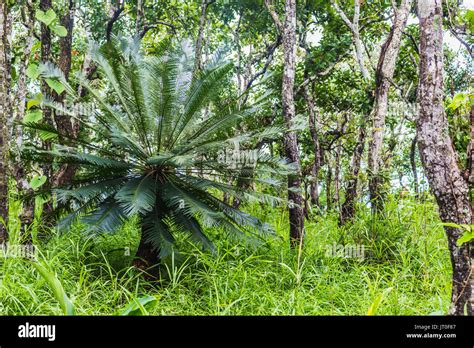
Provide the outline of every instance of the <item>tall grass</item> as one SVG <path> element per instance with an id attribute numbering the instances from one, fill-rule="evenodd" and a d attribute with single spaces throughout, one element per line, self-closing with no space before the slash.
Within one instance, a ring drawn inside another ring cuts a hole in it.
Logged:
<path id="1" fill-rule="evenodd" d="M 65 235 L 51 229 L 48 238 L 39 240 L 38 245 L 47 267 L 54 272 L 78 315 L 114 315 L 126 311 L 133 304 L 145 314 L 156 315 L 364 315 L 368 314 L 393 315 L 421 315 L 446 313 L 449 305 L 451 273 L 445 237 L 432 202 L 418 203 L 411 199 L 388 201 L 384 216 L 373 218 L 363 206 L 356 219 L 345 227 L 338 227 L 336 215 L 331 213 L 322 216 L 314 215 L 307 221 L 305 242 L 299 259 L 296 251 L 289 249 L 287 215 L 283 209 L 262 210 L 258 205 L 245 208 L 276 227 L 276 236 L 257 246 L 248 246 L 242 241 L 237 243 L 210 231 L 216 242 L 216 254 L 204 253 L 200 247 L 184 239 L 180 240 L 180 253 L 174 253 L 165 261 L 161 271 L 162 281 L 151 283 L 130 265 L 138 242 L 138 230 L 134 220 L 115 233 L 93 238 L 84 235 L 82 226 L 76 225 Z M 61 307 L 47 283 L 26 260 L 8 258 L 0 261 L 0 315 L 18 315 L 63 314 Z M 328 256 L 327 246 L 335 243 L 345 245 L 357 244 L 365 246 L 365 259 Z M 140 299 L 157 298 L 153 306 L 141 308 Z"/>

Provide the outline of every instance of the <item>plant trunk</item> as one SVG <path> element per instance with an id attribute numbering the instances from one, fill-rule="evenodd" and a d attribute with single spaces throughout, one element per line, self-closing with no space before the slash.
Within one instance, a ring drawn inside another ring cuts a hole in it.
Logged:
<path id="1" fill-rule="evenodd" d="M 41 22 L 41 63 L 44 64 L 51 61 L 51 32 L 48 26 Z M 46 190 L 51 189 L 51 184 L 53 181 L 53 175 L 52 164 L 48 163 L 42 163 L 41 166 L 43 173 L 43 175 L 47 177 L 47 182 L 42 186 Z M 42 108 L 44 122 L 49 125 L 53 126 L 52 110 L 47 107 Z M 51 0 L 40 0 L 40 10 L 46 12 L 53 7 Z M 41 93 L 45 96 L 50 95 L 50 89 L 45 80 L 42 80 L 41 85 Z M 47 216 L 53 209 L 52 199 L 48 202 L 44 204 L 43 213 Z M 45 150 L 51 150 L 51 141 L 47 140 L 42 142 L 42 148 Z"/>
<path id="2" fill-rule="evenodd" d="M 314 205 L 319 206 L 319 202 L 318 181 L 319 171 L 321 167 L 321 148 L 319 142 L 318 132 L 317 128 L 317 124 L 319 125 L 316 118 L 316 112 L 320 113 L 316 109 L 315 103 L 313 98 L 309 91 L 308 85 L 306 84 L 303 89 L 303 94 L 306 101 L 308 107 L 309 117 L 309 126 L 315 159 L 312 168 L 311 174 L 312 178 L 310 187 L 310 191 L 311 203 Z"/>
<path id="3" fill-rule="evenodd" d="M 136 35 L 140 35 L 144 27 L 144 17 L 143 4 L 143 0 L 137 0 L 137 4 L 136 21 L 136 27 L 135 32 L 136 30 Z"/>
<path id="4" fill-rule="evenodd" d="M 283 115 L 286 126 L 289 130 L 292 128 L 295 115 L 294 90 L 296 63 L 296 0 L 286 0 L 285 5 L 285 20 L 283 28 L 284 66 L 282 88 L 282 99 Z M 301 192 L 301 167 L 298 147 L 297 136 L 294 131 L 287 131 L 284 136 L 284 146 L 286 156 L 295 167 L 295 173 L 288 176 L 288 197 L 289 207 L 290 237 L 291 245 L 294 247 L 301 245 L 304 235 L 304 204 Z"/>
<path id="5" fill-rule="evenodd" d="M 341 167 L 340 169 L 341 163 L 341 151 L 342 149 L 340 144 L 338 144 L 336 150 L 335 166 L 334 189 L 334 205 L 340 208 L 340 177 Z"/>
<path id="6" fill-rule="evenodd" d="M 467 168 L 466 177 L 471 188 L 474 186 L 474 103 L 473 105 L 471 105 L 469 121 L 470 119 L 470 141 L 468 145 L 467 154 Z"/>
<path id="7" fill-rule="evenodd" d="M 10 62 L 10 50 L 9 37 L 11 33 L 11 16 L 8 5 L 5 0 L 0 3 L 0 218 L 4 221 L 0 221 L 0 243 L 5 242 L 8 238 L 7 228 L 8 224 L 8 184 L 9 160 L 8 156 L 9 152 L 9 130 L 7 126 L 11 118 L 11 78 L 10 73 L 11 69 Z"/>
<path id="8" fill-rule="evenodd" d="M 331 211 L 333 207 L 332 201 L 333 197 L 331 192 L 332 176 L 332 170 L 329 159 L 327 162 L 327 166 L 326 185 L 326 202 L 327 212 Z"/>
<path id="9" fill-rule="evenodd" d="M 383 206 L 384 195 L 381 191 L 381 187 L 383 183 L 383 179 L 380 174 L 381 158 L 385 121 L 388 105 L 388 95 L 391 82 L 394 73 L 402 36 L 413 0 L 402 0 L 400 7 L 395 9 L 395 17 L 393 25 L 382 47 L 377 66 L 375 80 L 376 84 L 375 99 L 373 110 L 373 123 L 371 140 L 369 144 L 368 155 L 369 188 L 372 211 L 375 212 L 382 210 Z"/>
<path id="10" fill-rule="evenodd" d="M 365 119 L 359 127 L 359 132 L 358 141 L 354 149 L 349 170 L 350 176 L 349 178 L 345 195 L 345 200 L 341 208 L 340 220 L 340 224 L 343 225 L 348 221 L 352 220 L 354 216 L 355 216 L 358 184 L 359 174 L 361 166 L 361 161 L 365 146 L 366 140 L 366 128 L 364 127 Z"/>
<path id="11" fill-rule="evenodd" d="M 69 0 L 69 7 L 67 12 L 61 19 L 61 23 L 67 30 L 67 35 L 60 39 L 60 56 L 58 62 L 58 66 L 64 74 L 65 78 L 67 79 L 71 70 L 72 56 L 72 35 L 74 24 L 75 0 Z M 65 164 L 60 167 L 59 171 L 55 173 L 53 181 L 55 186 L 62 186 L 71 182 L 74 177 L 77 167 L 76 165 Z M 75 132 L 76 129 L 73 124 L 70 117 L 55 113 L 55 121 L 60 135 L 76 138 Z M 64 92 L 60 95 L 54 94 L 55 100 L 59 103 L 63 103 L 65 98 L 66 92 Z"/>
<path id="12" fill-rule="evenodd" d="M 201 6 L 201 10 L 199 28 L 195 46 L 195 53 L 194 74 L 202 69 L 202 55 L 204 36 L 205 29 L 206 25 L 207 9 L 209 5 L 209 0 L 202 0 Z"/>
<path id="13" fill-rule="evenodd" d="M 159 277 L 159 266 L 160 262 L 159 251 L 156 250 L 151 243 L 146 240 L 145 233 L 142 226 L 142 231 L 139 245 L 133 261 L 133 266 L 147 273 L 148 277 L 151 279 L 155 279 Z"/>
<path id="14" fill-rule="evenodd" d="M 420 64 L 418 97 L 420 106 L 417 121 L 417 134 L 420 156 L 431 188 L 438 204 L 440 217 L 443 222 L 459 224 L 472 224 L 472 210 L 468 195 L 468 186 L 461 173 L 456 160 L 456 154 L 448 134 L 448 123 L 444 112 L 443 77 L 443 49 L 442 4 L 441 0 L 418 0 L 418 14 L 420 26 Z M 473 243 L 466 243 L 461 246 L 456 245 L 463 232 L 460 228 L 445 227 L 453 270 L 452 281 L 452 305 L 450 313 L 454 315 L 473 314 L 474 298 L 474 274 Z"/>
<path id="15" fill-rule="evenodd" d="M 410 161 L 413 178 L 415 197 L 417 200 L 419 197 L 419 189 L 418 176 L 416 164 L 416 151 L 417 137 L 415 136 L 412 141 L 410 152 Z"/>

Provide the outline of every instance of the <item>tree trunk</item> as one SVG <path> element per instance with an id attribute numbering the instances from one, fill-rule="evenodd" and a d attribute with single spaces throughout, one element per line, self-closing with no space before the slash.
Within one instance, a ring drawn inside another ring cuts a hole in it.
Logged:
<path id="1" fill-rule="evenodd" d="M 360 71 L 362 75 L 365 80 L 369 79 L 369 74 L 365 66 L 364 61 L 363 45 L 362 41 L 360 37 L 359 22 L 360 16 L 360 1 L 354 1 L 354 14 L 351 22 L 344 12 L 339 6 L 335 0 L 333 4 L 336 11 L 341 17 L 350 30 L 352 35 L 352 40 L 354 45 L 357 63 L 358 63 Z"/>
<path id="2" fill-rule="evenodd" d="M 373 123 L 371 140 L 369 144 L 368 153 L 368 163 L 369 187 L 372 210 L 375 212 L 380 211 L 383 205 L 383 194 L 381 191 L 381 186 L 383 182 L 379 172 L 379 168 L 381 163 L 381 155 L 384 132 L 385 121 L 388 105 L 388 96 L 390 84 L 394 73 L 402 36 L 413 0 L 402 0 L 400 7 L 395 9 L 395 17 L 393 25 L 382 47 L 377 66 L 375 80 L 376 84 L 375 99 L 373 110 Z"/>
<path id="3" fill-rule="evenodd" d="M 314 205 L 319 206 L 318 177 L 321 166 L 321 148 L 319 142 L 317 127 L 316 112 L 320 113 L 316 109 L 314 98 L 310 94 L 309 89 L 307 83 L 303 89 L 303 95 L 307 104 L 308 108 L 309 116 L 309 128 L 313 145 L 313 149 L 315 158 L 313 163 L 311 175 L 313 179 L 311 180 L 310 191 L 311 203 Z"/>
<path id="4" fill-rule="evenodd" d="M 143 226 L 139 245 L 136 253 L 133 262 L 134 267 L 146 272 L 149 276 L 150 279 L 154 279 L 158 278 L 159 274 L 159 266 L 160 262 L 159 251 L 155 250 L 152 244 L 146 241 L 145 233 Z"/>
<path id="5" fill-rule="evenodd" d="M 11 18 L 8 5 L 5 0 L 0 3 L 0 218 L 4 221 L 0 221 L 0 243 L 6 242 L 8 236 L 7 232 L 8 216 L 8 177 L 9 161 L 8 157 L 9 147 L 8 141 L 9 137 L 9 131 L 7 125 L 11 117 L 11 102 L 10 97 L 11 93 L 10 62 L 10 51 L 9 38 L 11 31 Z"/>
<path id="6" fill-rule="evenodd" d="M 327 165 L 326 184 L 326 211 L 328 212 L 332 210 L 333 206 L 332 202 L 333 198 L 333 196 L 331 192 L 332 176 L 332 170 L 331 165 L 329 160 L 327 160 Z"/>
<path id="7" fill-rule="evenodd" d="M 60 56 L 58 62 L 58 66 L 64 74 L 64 75 L 67 80 L 71 69 L 72 59 L 72 42 L 74 22 L 75 4 L 75 0 L 69 0 L 69 7 L 66 14 L 61 19 L 61 23 L 67 30 L 67 35 L 60 39 Z M 59 171 L 55 173 L 53 181 L 55 186 L 62 186 L 71 182 L 75 174 L 77 168 L 75 165 L 65 164 L 60 167 Z M 56 113 L 55 114 L 55 120 L 60 136 L 76 137 L 75 129 L 70 117 Z M 64 102 L 66 92 L 64 92 L 60 95 L 54 95 L 57 102 L 60 103 Z"/>
<path id="8" fill-rule="evenodd" d="M 467 154 L 467 168 L 466 177 L 468 181 L 470 187 L 474 186 L 474 104 L 471 106 L 469 119 L 470 121 L 470 141 L 468 145 Z"/>
<path id="9" fill-rule="evenodd" d="M 417 137 L 415 136 L 412 141 L 410 152 L 410 161 L 413 178 L 414 189 L 415 193 L 415 198 L 418 199 L 419 197 L 419 189 L 418 176 L 416 164 L 416 151 Z"/>
<path id="10" fill-rule="evenodd" d="M 342 149 L 340 144 L 338 144 L 336 148 L 335 168 L 334 179 L 334 200 L 333 200 L 336 207 L 340 208 L 340 183 L 341 161 L 341 151 Z"/>
<path id="11" fill-rule="evenodd" d="M 143 0 L 137 0 L 137 4 L 136 21 L 136 35 L 140 35 L 144 27 L 144 19 L 143 4 Z"/>
<path id="12" fill-rule="evenodd" d="M 23 55 L 18 72 L 17 89 L 15 100 L 16 105 L 15 110 L 15 120 L 18 125 L 14 128 L 13 139 L 16 140 L 14 153 L 15 157 L 13 165 L 13 176 L 16 182 L 17 190 L 22 202 L 22 209 L 19 218 L 21 222 L 21 235 L 26 237 L 27 241 L 29 240 L 26 231 L 33 221 L 34 211 L 33 192 L 27 180 L 24 165 L 21 160 L 21 151 L 23 144 L 23 129 L 21 125 L 25 115 L 27 94 L 26 77 L 26 70 L 28 66 L 31 52 L 34 41 L 34 8 L 32 3 L 28 0 L 22 10 L 22 17 L 26 22 L 27 30 L 26 44 L 23 51 Z"/>
<path id="13" fill-rule="evenodd" d="M 51 61 L 51 32 L 48 26 L 41 22 L 41 63 L 45 64 Z M 52 166 L 50 163 L 43 163 L 41 166 L 43 173 L 48 179 L 43 187 L 46 190 L 51 188 L 51 184 L 53 179 Z M 42 108 L 44 122 L 53 127 L 52 111 L 49 107 Z M 52 8 L 51 0 L 40 0 L 40 9 L 45 12 Z M 44 96 L 49 95 L 50 89 L 45 80 L 42 80 L 41 85 L 41 92 Z M 44 209 L 43 210 L 46 216 L 53 208 L 51 201 L 44 205 Z M 42 146 L 44 150 L 51 150 L 51 142 L 47 140 L 42 142 Z"/>
<path id="14" fill-rule="evenodd" d="M 471 204 L 468 198 L 468 185 L 462 176 L 456 160 L 456 154 L 448 134 L 448 125 L 444 110 L 443 79 L 443 49 L 442 4 L 441 0 L 418 0 L 418 14 L 420 26 L 420 64 L 418 97 L 419 101 L 419 112 L 416 124 L 419 150 L 421 159 L 431 188 L 438 204 L 441 221 L 459 224 L 472 224 Z M 445 227 L 453 269 L 452 290 L 452 306 L 450 313 L 454 315 L 463 315 L 465 310 L 469 315 L 473 315 L 474 297 L 474 265 L 472 243 L 458 247 L 456 243 L 463 232 L 460 228 Z"/>
<path id="15" fill-rule="evenodd" d="M 341 208 L 340 220 L 340 224 L 343 225 L 348 221 L 352 220 L 355 215 L 356 200 L 358 195 L 357 193 L 359 174 L 361 166 L 361 161 L 365 146 L 366 140 L 366 129 L 364 125 L 367 117 L 365 117 L 363 121 L 359 127 L 359 132 L 358 141 L 354 149 L 349 170 L 350 176 L 348 180 L 347 187 L 345 195 L 345 200 Z"/>
<path id="16" fill-rule="evenodd" d="M 195 50 L 194 73 L 202 69 L 202 53 L 203 47 L 204 33 L 206 25 L 207 9 L 211 2 L 208 0 L 202 0 L 201 9 L 200 20 L 198 34 L 196 41 Z"/>
<path id="17" fill-rule="evenodd" d="M 282 99 L 283 115 L 286 126 L 288 129 L 292 128 L 295 115 L 294 90 L 296 63 L 296 0 L 286 0 L 285 5 L 285 21 L 283 27 L 284 65 L 282 88 Z M 295 131 L 287 131 L 284 136 L 284 146 L 286 156 L 295 167 L 295 173 L 288 176 L 288 193 L 289 209 L 290 231 L 290 238 L 292 246 L 297 246 L 301 244 L 304 236 L 304 214 L 303 199 L 301 193 L 301 169 L 297 138 Z"/>

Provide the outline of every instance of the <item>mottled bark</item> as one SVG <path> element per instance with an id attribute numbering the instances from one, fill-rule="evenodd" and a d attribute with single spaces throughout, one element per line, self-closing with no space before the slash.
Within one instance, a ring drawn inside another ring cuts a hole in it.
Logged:
<path id="1" fill-rule="evenodd" d="M 420 26 L 420 63 L 418 96 L 419 100 L 419 112 L 416 124 L 418 143 L 421 158 L 430 186 L 438 204 L 441 221 L 459 224 L 472 224 L 472 211 L 470 202 L 468 198 L 468 186 L 462 175 L 457 163 L 455 151 L 448 133 L 448 125 L 444 110 L 443 77 L 443 39 L 442 16 L 442 0 L 418 0 L 418 14 Z M 474 265 L 472 245 L 465 244 L 461 247 L 457 246 L 457 241 L 462 234 L 462 229 L 451 227 L 445 227 L 453 270 L 452 289 L 452 306 L 450 313 L 454 315 L 473 314 L 474 298 Z"/>
<path id="2" fill-rule="evenodd" d="M 143 4 L 143 0 L 137 0 L 136 21 L 136 34 L 139 35 L 142 31 L 144 27 L 144 19 Z"/>
<path id="3" fill-rule="evenodd" d="M 282 88 L 282 102 L 283 116 L 285 124 L 288 129 L 292 129 L 295 116 L 294 89 L 296 69 L 296 0 L 285 0 L 285 19 L 283 24 L 270 1 L 271 0 L 265 0 L 265 5 L 282 37 L 284 53 L 284 62 Z M 284 144 L 285 154 L 289 162 L 293 163 L 294 169 L 294 173 L 288 176 L 288 200 L 290 231 L 290 243 L 293 248 L 302 244 L 304 236 L 304 202 L 301 190 L 301 166 L 298 145 L 297 136 L 294 131 L 287 131 L 284 135 Z"/>
<path id="4" fill-rule="evenodd" d="M 51 32 L 48 26 L 41 22 L 41 61 L 43 64 L 51 62 Z M 44 174 L 48 179 L 47 183 L 43 186 L 47 189 L 50 184 L 52 176 L 52 168 L 51 164 L 47 163 L 40 164 Z M 52 126 L 53 126 L 52 111 L 49 107 L 43 107 L 43 116 L 44 122 Z M 44 12 L 46 12 L 53 7 L 52 6 L 51 0 L 40 0 L 40 9 Z M 41 93 L 44 95 L 49 95 L 50 89 L 45 80 L 42 80 L 41 85 Z M 51 141 L 43 141 L 43 148 L 47 150 L 51 149 Z M 51 211 L 52 207 L 49 203 L 45 205 L 45 212 Z"/>
<path id="5" fill-rule="evenodd" d="M 466 177 L 470 186 L 474 186 L 474 104 L 471 106 L 469 119 L 470 121 L 470 141 L 468 145 L 467 154 L 467 170 Z"/>
<path id="6" fill-rule="evenodd" d="M 344 224 L 349 221 L 354 217 L 356 209 L 356 205 L 359 174 L 361 166 L 361 161 L 365 146 L 366 140 L 367 131 L 365 125 L 366 117 L 363 121 L 359 127 L 359 131 L 358 140 L 353 153 L 350 164 L 349 171 L 349 177 L 345 194 L 345 200 L 341 208 L 340 220 L 340 224 Z"/>
<path id="7" fill-rule="evenodd" d="M 285 19 L 283 27 L 284 64 L 282 88 L 282 101 L 283 115 L 286 126 L 290 130 L 293 126 L 293 120 L 295 116 L 294 89 L 296 66 L 296 0 L 286 0 L 285 5 Z M 297 137 L 295 131 L 287 131 L 284 136 L 284 145 L 286 157 L 295 167 L 295 173 L 288 176 L 288 193 L 289 209 L 290 231 L 290 239 L 293 246 L 301 245 L 304 235 L 304 221 L 303 200 L 301 192 L 301 169 Z"/>
<path id="8" fill-rule="evenodd" d="M 313 96 L 311 95 L 307 83 L 303 88 L 303 95 L 307 104 L 309 116 L 309 127 L 313 148 L 315 158 L 312 167 L 311 174 L 312 178 L 310 186 L 310 191 L 311 203 L 314 205 L 319 206 L 319 196 L 318 185 L 319 187 L 318 179 L 319 173 L 321 166 L 321 149 L 319 141 L 316 113 L 318 113 L 319 118 L 319 112 L 316 108 Z"/>
<path id="9" fill-rule="evenodd" d="M 341 17 L 344 22 L 350 30 L 352 35 L 352 38 L 355 50 L 356 58 L 361 73 L 364 79 L 369 79 L 369 74 L 364 63 L 364 51 L 363 44 L 360 37 L 359 23 L 360 13 L 360 4 L 359 0 L 355 0 L 354 3 L 354 15 L 352 21 L 350 20 L 344 12 L 339 6 L 336 1 L 332 2 L 336 11 Z"/>
<path id="10" fill-rule="evenodd" d="M 340 208 L 340 186 L 341 164 L 341 152 L 342 148 L 340 144 L 338 144 L 336 148 L 335 164 L 334 179 L 334 194 L 333 199 L 334 205 Z"/>
<path id="11" fill-rule="evenodd" d="M 208 6 L 214 2 L 210 0 L 202 0 L 201 7 L 200 21 L 199 26 L 198 33 L 195 46 L 195 52 L 194 73 L 202 69 L 202 54 L 204 38 L 204 34 L 206 26 L 207 20 L 207 14 Z"/>
<path id="12" fill-rule="evenodd" d="M 376 71 L 375 82 L 376 82 L 375 99 L 372 115 L 373 122 L 371 139 L 370 139 L 368 151 L 368 163 L 369 185 L 371 204 L 374 211 L 379 211 L 383 204 L 383 195 L 380 190 L 382 182 L 382 178 L 379 174 L 379 170 L 381 162 L 381 154 L 383 141 L 385 121 L 388 105 L 388 95 L 391 82 L 393 76 L 401 42 L 401 38 L 407 21 L 408 16 L 413 0 L 402 0 L 400 7 L 395 10 L 395 18 L 390 31 L 383 45 L 380 53 Z"/>
<path id="13" fill-rule="evenodd" d="M 60 55 L 57 64 L 63 73 L 66 79 L 69 77 L 72 61 L 72 43 L 74 22 L 75 4 L 75 0 L 69 0 L 69 6 L 65 15 L 61 19 L 61 23 L 67 30 L 67 35 L 60 39 Z M 54 117 L 57 128 L 60 134 L 60 141 L 62 141 L 61 136 L 76 137 L 75 133 L 77 129 L 74 125 L 70 117 L 60 114 L 56 112 Z M 71 182 L 75 174 L 77 167 L 74 165 L 66 164 L 61 166 L 59 170 L 55 173 L 52 180 L 55 186 L 62 186 Z M 54 99 L 59 103 L 63 103 L 67 92 L 63 92 L 60 96 L 54 93 Z"/>
<path id="14" fill-rule="evenodd" d="M 8 237 L 7 231 L 8 217 L 8 163 L 9 143 L 8 145 L 9 133 L 7 125 L 11 116 L 11 102 L 10 97 L 11 93 L 10 58 L 10 49 L 9 38 L 11 31 L 11 16 L 8 4 L 2 0 L 0 2 L 0 218 L 4 221 L 0 221 L 0 243 L 6 241 Z"/>
<path id="15" fill-rule="evenodd" d="M 27 180 L 24 166 L 19 155 L 23 145 L 23 130 L 21 123 L 25 115 L 27 90 L 26 85 L 26 70 L 29 64 L 30 56 L 34 40 L 34 10 L 33 5 L 30 1 L 26 1 L 25 6 L 22 10 L 22 18 L 24 18 L 27 29 L 26 38 L 26 43 L 24 47 L 22 59 L 19 64 L 17 85 L 15 97 L 15 120 L 18 125 L 14 128 L 13 139 L 16 140 L 14 153 L 15 157 L 14 162 L 12 166 L 13 170 L 13 176 L 16 182 L 18 192 L 23 204 L 19 217 L 22 227 L 22 236 L 26 235 L 27 227 L 32 224 L 34 213 L 34 205 L 32 195 L 32 190 Z"/>
<path id="16" fill-rule="evenodd" d="M 416 163 L 416 151 L 417 137 L 415 136 L 412 141 L 411 147 L 410 150 L 410 162 L 413 178 L 413 185 L 416 199 L 417 198 L 419 197 L 419 190 L 418 175 Z"/>
<path id="17" fill-rule="evenodd" d="M 332 180 L 333 171 L 331 165 L 331 160 L 330 162 L 328 158 L 327 163 L 326 184 L 326 208 L 327 212 L 331 211 L 333 208 L 333 196 L 331 192 Z"/>

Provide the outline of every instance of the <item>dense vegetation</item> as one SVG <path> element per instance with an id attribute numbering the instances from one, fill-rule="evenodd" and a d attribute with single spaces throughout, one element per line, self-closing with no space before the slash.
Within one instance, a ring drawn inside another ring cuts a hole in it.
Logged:
<path id="1" fill-rule="evenodd" d="M 0 315 L 74 314 L 85 315 L 215 315 L 416 315 L 439 314 L 472 315 L 474 308 L 473 188 L 474 182 L 474 96 L 472 92 L 474 12 L 471 1 L 410 0 L 388 1 L 350 1 L 110 0 L 103 2 L 83 0 L 0 1 Z"/>

